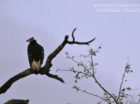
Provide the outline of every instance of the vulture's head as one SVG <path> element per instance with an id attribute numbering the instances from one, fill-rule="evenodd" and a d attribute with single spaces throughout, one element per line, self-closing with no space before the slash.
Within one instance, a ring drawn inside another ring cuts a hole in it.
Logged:
<path id="1" fill-rule="evenodd" d="M 28 42 L 35 42 L 37 41 L 33 38 L 35 37 L 32 37 L 27 40 L 25 41 Z"/>

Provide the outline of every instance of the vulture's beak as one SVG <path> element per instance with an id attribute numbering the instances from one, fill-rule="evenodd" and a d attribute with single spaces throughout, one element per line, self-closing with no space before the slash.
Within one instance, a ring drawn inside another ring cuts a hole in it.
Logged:
<path id="1" fill-rule="evenodd" d="M 32 37 L 27 40 L 26 41 L 26 42 L 30 42 L 36 39 L 33 38 L 35 37 Z"/>

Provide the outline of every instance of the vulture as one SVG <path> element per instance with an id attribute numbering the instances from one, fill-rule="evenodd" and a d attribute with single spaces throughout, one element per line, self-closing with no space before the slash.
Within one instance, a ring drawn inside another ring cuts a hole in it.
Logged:
<path id="1" fill-rule="evenodd" d="M 39 44 L 37 42 L 32 36 L 31 38 L 26 41 L 29 42 L 28 49 L 27 47 L 28 55 L 29 62 L 31 69 L 35 72 L 39 72 L 39 71 L 41 67 L 42 62 L 43 64 L 44 54 L 44 48 Z"/>

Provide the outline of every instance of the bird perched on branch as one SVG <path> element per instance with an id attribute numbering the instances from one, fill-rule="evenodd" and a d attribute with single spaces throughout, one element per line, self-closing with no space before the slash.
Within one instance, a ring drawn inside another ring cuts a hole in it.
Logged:
<path id="1" fill-rule="evenodd" d="M 26 41 L 29 42 L 30 42 L 28 46 L 28 50 L 27 48 L 28 52 L 28 57 L 30 66 L 34 72 L 37 72 L 35 73 L 39 72 L 39 70 L 41 67 L 42 62 L 43 64 L 44 54 L 44 50 L 42 46 L 38 44 L 36 40 L 32 37 Z"/>

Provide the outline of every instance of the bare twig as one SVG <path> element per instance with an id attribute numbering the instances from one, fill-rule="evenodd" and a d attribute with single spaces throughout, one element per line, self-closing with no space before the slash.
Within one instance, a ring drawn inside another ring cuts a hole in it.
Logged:
<path id="1" fill-rule="evenodd" d="M 72 32 L 72 37 L 74 42 L 75 41 L 74 32 L 75 32 L 77 28 L 74 28 Z"/>
<path id="2" fill-rule="evenodd" d="M 93 75 L 92 76 L 95 81 L 100 88 L 112 98 L 116 103 L 117 104 L 118 104 L 117 99 L 108 91 L 107 91 L 97 79 L 95 75 L 95 70 L 93 60 L 92 54 L 90 58 L 91 58 L 91 63 L 92 61 L 91 65 L 92 63 Z"/>
<path id="3" fill-rule="evenodd" d="M 110 93 L 108 93 L 110 92 L 106 90 L 102 85 L 96 78 L 94 74 L 93 77 L 93 78 L 95 81 L 103 91 L 107 93 L 116 103 L 117 104 L 118 104 L 117 99 Z"/>
<path id="4" fill-rule="evenodd" d="M 88 73 L 80 71 L 74 70 L 65 70 L 57 69 L 57 71 L 64 71 L 69 72 L 67 71 L 71 72 L 78 73 L 82 75 L 89 76 L 93 77 L 92 76 L 92 75 L 89 71 Z"/>
<path id="5" fill-rule="evenodd" d="M 96 94 L 91 93 L 85 90 L 83 90 L 79 88 L 79 92 L 80 91 L 89 95 L 94 96 L 101 99 L 102 100 L 108 103 L 108 101 L 105 101 L 107 100 L 102 97 Z"/>
<path id="6" fill-rule="evenodd" d="M 40 71 L 36 73 L 31 70 L 31 68 L 28 69 L 18 74 L 11 78 L 5 83 L 0 87 L 0 94 L 4 93 L 10 88 L 12 84 L 18 80 L 27 76 L 31 74 L 36 74 L 47 75 L 47 76 L 55 79 L 63 83 L 64 83 L 64 80 L 58 76 L 56 75 L 54 75 L 50 73 L 50 69 L 52 66 L 52 61 L 62 50 L 65 46 L 67 44 L 76 44 L 83 45 L 87 45 L 94 41 L 95 39 L 95 38 L 89 41 L 85 42 L 81 42 L 75 41 L 74 33 L 76 29 L 77 28 L 75 28 L 72 33 L 72 35 L 73 41 L 68 41 L 68 36 L 66 35 L 63 42 L 49 55 L 44 66 L 40 69 Z"/>

